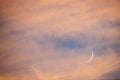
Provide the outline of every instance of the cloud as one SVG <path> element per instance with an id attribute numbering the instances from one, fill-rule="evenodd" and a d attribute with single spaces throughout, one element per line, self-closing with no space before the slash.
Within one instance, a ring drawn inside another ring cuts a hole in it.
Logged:
<path id="1" fill-rule="evenodd" d="M 120 78 L 119 74 L 120 76 L 120 71 L 113 71 L 115 72 L 108 73 L 103 75 L 103 77 L 105 77 L 109 79 L 119 79 Z"/>
<path id="2" fill-rule="evenodd" d="M 119 56 L 120 58 L 119 51 L 119 40 L 120 42 L 119 35 L 119 24 L 120 20 L 119 11 L 119 0 L 112 0 L 106 1 L 102 0 L 98 1 L 94 0 L 93 1 L 85 0 L 66 0 L 62 1 L 56 0 L 35 0 L 37 1 L 29 0 L 13 0 L 11 1 L 1 1 L 0 5 L 1 10 L 0 31 L 0 80 L 15 80 L 17 79 L 24 80 L 79 80 L 110 79 L 115 78 L 119 73 L 114 74 L 113 72 L 119 71 L 120 65 Z M 90 63 L 86 63 L 89 59 L 91 55 L 92 49 L 94 52 L 94 58 Z"/>

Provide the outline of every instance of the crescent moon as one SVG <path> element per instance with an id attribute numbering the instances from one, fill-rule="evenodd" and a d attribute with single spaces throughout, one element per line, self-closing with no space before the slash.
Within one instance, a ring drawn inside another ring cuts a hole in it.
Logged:
<path id="1" fill-rule="evenodd" d="M 87 61 L 88 63 L 92 61 L 94 56 L 94 52 L 92 51 L 90 59 Z"/>

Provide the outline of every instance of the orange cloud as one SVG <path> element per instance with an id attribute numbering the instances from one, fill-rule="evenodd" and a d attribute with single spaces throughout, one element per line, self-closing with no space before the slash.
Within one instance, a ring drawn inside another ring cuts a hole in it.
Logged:
<path id="1" fill-rule="evenodd" d="M 62 0 L 64 1 L 56 0 L 17 0 L 5 1 L 1 0 L 0 7 L 1 11 L 0 30 L 0 80 L 39 80 L 84 80 L 103 79 L 107 79 L 103 75 L 114 72 L 115 71 L 119 71 L 120 66 L 119 55 L 120 52 L 119 47 L 119 29 L 120 19 L 119 12 L 120 14 L 119 7 L 119 0 L 111 0 L 107 1 L 101 0 L 95 0 L 91 1 L 87 0 L 83 1 L 84 0 Z M 89 63 L 85 63 L 90 59 L 92 49 L 94 52 L 94 59 Z"/>

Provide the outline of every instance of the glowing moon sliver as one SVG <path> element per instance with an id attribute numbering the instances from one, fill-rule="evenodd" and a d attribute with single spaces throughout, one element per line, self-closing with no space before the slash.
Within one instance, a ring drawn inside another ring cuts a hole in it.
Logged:
<path id="1" fill-rule="evenodd" d="M 91 62 L 94 56 L 93 50 L 90 58 L 87 62 L 89 62 L 87 63 Z"/>

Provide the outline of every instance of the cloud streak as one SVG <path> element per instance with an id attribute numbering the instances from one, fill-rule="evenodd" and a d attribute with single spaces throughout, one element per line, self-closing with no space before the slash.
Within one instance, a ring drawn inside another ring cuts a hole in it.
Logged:
<path id="1" fill-rule="evenodd" d="M 0 27 L 0 80 L 58 80 L 102 80 L 120 78 L 116 75 L 120 75 L 119 70 L 120 72 L 120 63 L 119 59 L 120 55 L 120 44 L 119 46 L 120 41 L 119 28 L 120 30 L 119 2 L 118 0 L 111 0 L 107 1 L 101 0 L 90 0 L 92 1 L 86 0 L 63 0 L 65 1 L 54 0 L 48 1 L 50 0 L 17 0 L 7 1 L 1 0 L 0 3 L 1 14 Z M 94 50 L 94 57 L 92 61 L 88 63 L 85 62 L 89 60 L 92 50 Z"/>

